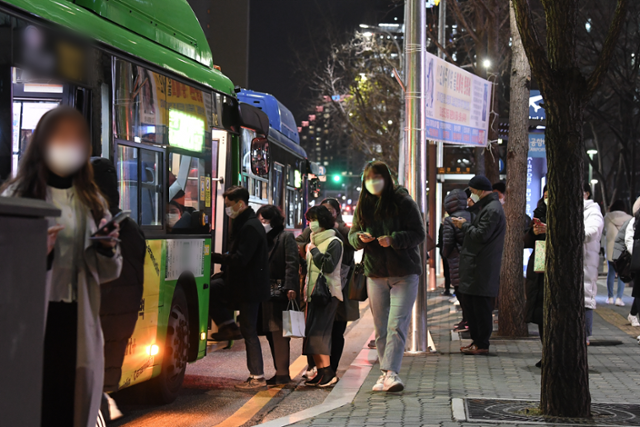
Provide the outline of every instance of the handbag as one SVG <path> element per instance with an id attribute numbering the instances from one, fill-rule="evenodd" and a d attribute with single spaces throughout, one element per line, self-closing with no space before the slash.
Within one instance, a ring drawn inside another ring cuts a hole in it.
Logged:
<path id="1" fill-rule="evenodd" d="M 546 246 L 546 240 L 535 240 L 535 244 L 534 273 L 545 273 Z"/>
<path id="2" fill-rule="evenodd" d="M 328 287 L 328 284 L 323 272 L 324 260 L 322 264 L 313 289 L 311 295 L 311 300 L 320 305 L 327 305 L 331 300 L 331 294 Z"/>
<path id="3" fill-rule="evenodd" d="M 286 301 L 287 297 L 288 290 L 284 288 L 283 280 L 278 279 L 270 279 L 270 300 L 275 301 Z"/>
<path id="4" fill-rule="evenodd" d="M 633 279 L 633 275 L 631 269 L 632 256 L 625 248 L 619 257 L 613 261 L 614 269 L 622 282 L 627 283 L 631 282 Z M 636 246 L 634 241 L 634 252 Z"/>
<path id="5" fill-rule="evenodd" d="M 283 337 L 298 338 L 305 338 L 305 315 L 299 308 L 298 303 L 294 300 L 289 300 L 287 308 L 283 313 Z M 291 311 L 289 307 L 293 308 Z"/>
<path id="6" fill-rule="evenodd" d="M 364 274 L 364 265 L 362 262 L 355 265 L 355 266 L 348 284 L 349 296 L 349 300 L 361 301 L 365 301 L 368 297 L 366 285 L 366 277 Z"/>

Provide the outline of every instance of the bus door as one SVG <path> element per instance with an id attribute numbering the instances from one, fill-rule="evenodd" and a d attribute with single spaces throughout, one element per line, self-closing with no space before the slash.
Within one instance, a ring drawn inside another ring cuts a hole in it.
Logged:
<path id="1" fill-rule="evenodd" d="M 212 211 L 212 244 L 214 253 L 223 253 L 223 243 L 225 239 L 224 228 L 225 219 L 223 194 L 225 190 L 226 186 L 224 177 L 227 175 L 227 161 L 230 148 L 229 134 L 225 131 L 212 129 L 212 164 L 211 179 L 209 182 L 211 189 Z M 215 263 L 213 273 L 220 273 L 220 265 Z"/>

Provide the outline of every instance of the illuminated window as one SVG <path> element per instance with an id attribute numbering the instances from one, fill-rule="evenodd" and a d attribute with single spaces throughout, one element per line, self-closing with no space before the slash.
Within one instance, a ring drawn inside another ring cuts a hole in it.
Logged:
<path id="1" fill-rule="evenodd" d="M 177 110 L 169 110 L 169 141 L 170 145 L 192 151 L 200 152 L 203 151 L 205 131 L 205 125 L 203 120 L 199 118 Z"/>

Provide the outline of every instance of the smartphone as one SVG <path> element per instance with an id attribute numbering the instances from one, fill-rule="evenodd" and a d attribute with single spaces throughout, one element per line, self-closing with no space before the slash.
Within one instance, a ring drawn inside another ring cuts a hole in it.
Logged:
<path id="1" fill-rule="evenodd" d="M 539 219 L 534 217 L 533 220 L 534 224 L 539 226 L 539 225 L 543 224 L 542 223 Z"/>
<path id="2" fill-rule="evenodd" d="M 123 220 L 129 217 L 130 212 L 126 211 L 122 211 L 117 214 L 106 224 L 93 234 L 92 233 L 91 238 L 95 238 L 100 235 L 104 235 L 105 236 L 112 232 L 115 228 L 116 224 L 120 224 Z"/>
<path id="3" fill-rule="evenodd" d="M 369 233 L 365 232 L 361 233 L 365 236 L 367 236 L 369 238 L 375 238 Z"/>

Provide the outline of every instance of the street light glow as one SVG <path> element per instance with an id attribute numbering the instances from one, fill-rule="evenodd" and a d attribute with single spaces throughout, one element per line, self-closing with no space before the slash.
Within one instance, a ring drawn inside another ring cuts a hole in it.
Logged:
<path id="1" fill-rule="evenodd" d="M 598 154 L 598 151 L 594 149 L 589 149 L 591 150 L 587 150 L 587 154 L 591 156 Z"/>
<path id="2" fill-rule="evenodd" d="M 372 36 L 372 32 L 366 31 L 368 32 L 364 32 L 363 35 L 364 37 L 368 38 Z"/>
<path id="3" fill-rule="evenodd" d="M 491 65 L 491 61 L 489 59 L 485 59 L 482 64 L 483 64 L 484 69 L 485 68 L 489 68 Z"/>
<path id="4" fill-rule="evenodd" d="M 598 183 L 598 180 L 596 179 L 592 179 L 591 182 L 592 185 L 594 185 Z"/>

